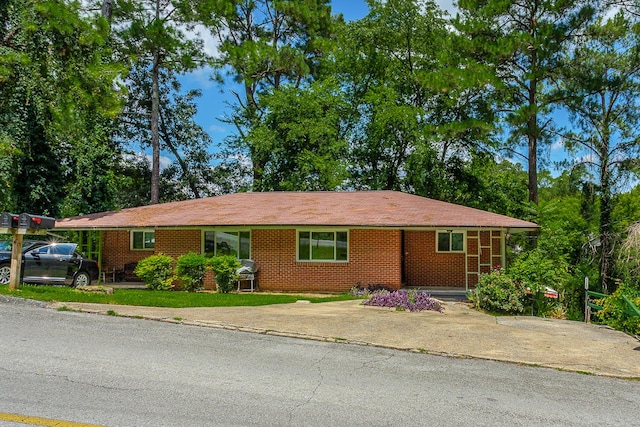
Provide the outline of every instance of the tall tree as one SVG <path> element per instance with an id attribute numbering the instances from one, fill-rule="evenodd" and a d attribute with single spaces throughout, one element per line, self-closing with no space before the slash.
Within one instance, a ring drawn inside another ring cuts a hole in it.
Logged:
<path id="1" fill-rule="evenodd" d="M 159 190 L 163 189 L 160 200 L 164 201 L 181 200 L 187 198 L 197 198 L 210 194 L 207 187 L 212 183 L 211 168 L 211 155 L 208 151 L 211 140 L 208 134 L 193 120 L 197 110 L 195 99 L 202 95 L 199 90 L 192 90 L 183 95 L 181 84 L 174 73 L 164 70 L 159 74 L 158 97 L 158 147 L 162 147 L 171 159 L 170 163 L 164 165 L 165 169 L 162 173 L 163 180 L 159 184 Z M 148 70 L 144 62 L 135 65 L 127 77 L 130 90 L 127 103 L 119 123 L 118 131 L 116 136 L 122 147 L 134 148 L 133 142 L 138 142 L 143 149 L 152 146 L 153 142 L 152 134 L 154 130 L 149 126 L 149 112 L 152 108 L 152 99 L 153 85 L 149 78 Z M 135 160 L 136 156 L 129 156 L 122 160 Z M 139 170 L 137 166 L 131 170 Z"/>
<path id="2" fill-rule="evenodd" d="M 161 147 L 160 140 L 161 80 L 163 75 L 172 76 L 176 73 L 184 73 L 204 64 L 206 58 L 201 40 L 187 37 L 185 31 L 192 30 L 196 24 L 194 10 L 201 10 L 200 2 L 193 0 L 125 0 L 117 2 L 113 11 L 114 37 L 120 45 L 122 52 L 130 58 L 133 66 L 140 70 L 146 70 L 150 84 L 150 104 L 147 110 L 141 113 L 148 116 L 149 142 L 152 149 L 150 204 L 158 203 L 160 199 L 160 159 Z M 135 87 L 130 90 L 136 91 Z"/>
<path id="3" fill-rule="evenodd" d="M 251 174 L 253 189 L 266 189 L 262 183 L 263 173 L 269 160 L 265 152 L 253 146 L 248 134 L 259 124 L 268 109 L 260 99 L 265 93 L 272 94 L 284 85 L 294 88 L 309 80 L 316 72 L 327 42 L 332 33 L 332 20 L 330 12 L 329 0 L 235 0 L 224 3 L 232 7 L 221 8 L 216 12 L 222 15 L 221 19 L 210 21 L 209 25 L 220 38 L 220 56 L 217 63 L 221 72 L 228 71 L 243 88 L 243 93 L 234 93 L 236 100 L 233 111 L 227 120 L 236 127 L 237 135 L 228 142 L 239 151 L 245 151 L 251 163 Z"/>
<path id="4" fill-rule="evenodd" d="M 254 190 L 281 190 L 290 191 L 333 190 L 340 187 L 346 178 L 346 167 L 345 162 L 347 147 L 341 116 L 346 109 L 339 84 L 329 79 L 324 79 L 299 88 L 291 85 L 285 85 L 269 94 L 263 95 L 262 101 L 265 111 L 261 121 L 249 131 L 246 138 L 253 149 L 254 157 L 260 158 L 264 169 L 260 171 L 261 176 L 260 187 L 254 186 Z"/>
<path id="5" fill-rule="evenodd" d="M 102 193 L 109 190 L 110 182 L 90 183 L 77 171 L 76 166 L 97 151 L 103 150 L 108 142 L 104 137 L 106 131 L 101 125 L 103 118 L 113 117 L 120 109 L 120 93 L 114 89 L 121 67 L 104 60 L 108 56 L 107 33 L 103 20 L 81 15 L 78 4 L 53 0 L 37 0 L 26 2 L 9 0 L 0 3 L 0 138 L 8 148 L 9 157 L 3 164 L 9 164 L 12 198 L 5 201 L 7 208 L 56 215 L 63 211 L 63 205 L 71 205 L 78 194 L 83 192 L 89 201 L 108 203 Z"/>
<path id="6" fill-rule="evenodd" d="M 459 14 L 454 22 L 456 29 L 467 38 L 466 53 L 486 66 L 486 72 L 493 74 L 492 86 L 502 93 L 502 101 L 497 108 L 501 111 L 509 134 L 508 149 L 515 153 L 517 147 L 525 145 L 528 168 L 529 201 L 538 203 L 538 154 L 541 144 L 549 140 L 552 134 L 553 122 L 551 114 L 557 100 L 551 94 L 550 90 L 562 67 L 561 54 L 572 42 L 573 38 L 593 16 L 594 10 L 589 0 L 574 1 L 558 0 L 458 0 Z"/>
<path id="7" fill-rule="evenodd" d="M 640 78 L 640 36 L 637 25 L 621 10 L 612 18 L 603 17 L 589 27 L 588 35 L 577 41 L 568 56 L 571 66 L 564 71 L 560 94 L 570 114 L 572 129 L 564 138 L 566 145 L 594 176 L 600 209 L 599 226 L 599 267 L 601 284 L 604 289 L 612 289 L 614 285 L 614 265 L 613 256 L 614 242 L 612 216 L 612 199 L 616 186 L 628 182 L 624 179 L 631 172 L 638 174 L 640 163 Z"/>
<path id="8" fill-rule="evenodd" d="M 461 66 L 461 59 L 455 50 L 455 41 L 447 26 L 447 21 L 433 1 L 393 0 L 386 1 L 370 0 L 370 13 L 361 20 L 347 25 L 339 40 L 338 64 L 341 82 L 347 93 L 348 101 L 352 107 L 350 135 L 352 187 L 358 188 L 387 189 L 410 191 L 438 198 L 448 198 L 446 185 L 429 185 L 435 182 L 440 183 L 467 157 L 483 142 L 487 141 L 491 112 L 486 106 L 484 92 L 471 67 Z"/>

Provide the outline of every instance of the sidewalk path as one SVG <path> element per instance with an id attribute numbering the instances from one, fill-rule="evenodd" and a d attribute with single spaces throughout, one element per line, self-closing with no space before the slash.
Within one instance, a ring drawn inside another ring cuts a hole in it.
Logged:
<path id="1" fill-rule="evenodd" d="M 80 303 L 54 303 L 50 308 L 65 306 L 71 309 L 103 314 L 112 311 L 119 315 L 186 324 L 327 341 L 344 342 L 422 352 L 431 354 L 485 359 L 540 366 L 613 377 L 640 379 L 640 341 L 628 335 L 604 326 L 571 321 L 526 317 L 495 317 L 470 309 L 465 303 L 445 303 L 445 312 L 402 312 L 389 309 L 363 306 L 359 300 L 313 304 L 306 302 L 255 307 L 173 308 L 142 307 Z"/>

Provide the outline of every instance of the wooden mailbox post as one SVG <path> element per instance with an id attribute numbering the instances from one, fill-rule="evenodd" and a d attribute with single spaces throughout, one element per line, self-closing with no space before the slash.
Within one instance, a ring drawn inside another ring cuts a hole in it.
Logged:
<path id="1" fill-rule="evenodd" d="M 10 274 L 9 289 L 14 290 L 18 290 L 21 276 L 22 258 L 22 251 L 24 235 L 29 234 L 43 234 L 48 229 L 55 228 L 55 218 L 33 215 L 25 213 L 18 215 L 4 212 L 0 217 L 0 234 L 10 234 L 13 236 L 12 245 L 12 252 L 10 268 Z"/>

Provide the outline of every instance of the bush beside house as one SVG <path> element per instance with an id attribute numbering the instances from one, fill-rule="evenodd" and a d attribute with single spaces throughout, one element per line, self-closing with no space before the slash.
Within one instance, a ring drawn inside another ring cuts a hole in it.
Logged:
<path id="1" fill-rule="evenodd" d="M 227 293 L 233 290 L 233 284 L 238 278 L 237 270 L 243 267 L 236 257 L 231 255 L 225 255 L 223 256 L 217 256 L 210 258 L 209 263 L 210 268 L 213 270 L 216 279 L 217 291 L 221 293 Z"/>
<path id="2" fill-rule="evenodd" d="M 493 269 L 490 273 L 481 275 L 473 293 L 470 297 L 476 308 L 492 312 L 508 314 L 520 314 L 524 312 L 526 297 L 526 291 L 525 287 L 522 283 L 515 281 L 507 275 L 504 269 L 498 267 Z"/>
<path id="3" fill-rule="evenodd" d="M 134 271 L 137 276 L 141 278 L 148 288 L 156 290 L 165 290 L 171 288 L 174 278 L 172 274 L 174 260 L 171 256 L 160 253 L 155 255 L 150 256 L 139 261 Z"/>
<path id="4" fill-rule="evenodd" d="M 181 281 L 182 287 L 188 292 L 193 292 L 203 289 L 204 278 L 207 271 L 207 258 L 203 255 L 197 254 L 193 252 L 189 252 L 189 253 L 179 256 L 176 261 L 176 266 L 174 272 L 176 278 Z"/>
<path id="5" fill-rule="evenodd" d="M 227 293 L 233 290 L 234 284 L 239 276 L 236 272 L 242 265 L 235 256 L 217 256 L 210 258 L 192 252 L 180 256 L 177 260 L 168 255 L 162 253 L 150 256 L 140 261 L 134 271 L 137 276 L 141 278 L 149 289 L 160 290 L 166 290 L 172 288 L 177 281 L 178 286 L 189 292 L 193 292 L 203 289 L 204 278 L 208 270 L 212 270 L 216 281 L 217 291 L 221 293 Z"/>

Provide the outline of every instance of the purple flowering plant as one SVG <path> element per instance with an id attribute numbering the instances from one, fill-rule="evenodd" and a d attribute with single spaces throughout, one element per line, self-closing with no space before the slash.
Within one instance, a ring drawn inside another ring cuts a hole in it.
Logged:
<path id="1" fill-rule="evenodd" d="M 363 305 L 393 308 L 398 310 L 414 312 L 428 310 L 441 312 L 445 309 L 438 300 L 431 297 L 428 293 L 422 292 L 418 292 L 413 290 L 407 291 L 396 290 L 391 292 L 383 290 L 371 294 L 368 300 L 364 301 Z"/>

